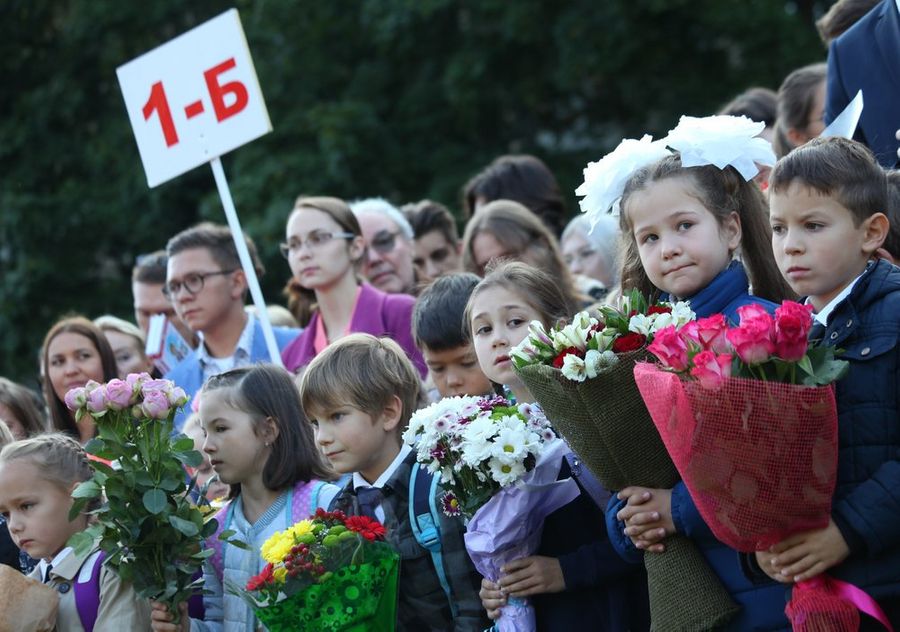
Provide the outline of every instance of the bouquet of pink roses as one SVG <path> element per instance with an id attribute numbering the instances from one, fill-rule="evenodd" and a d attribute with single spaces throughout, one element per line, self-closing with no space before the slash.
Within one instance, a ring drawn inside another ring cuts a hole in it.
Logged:
<path id="1" fill-rule="evenodd" d="M 785 301 L 772 316 L 757 304 L 739 308 L 740 324 L 730 328 L 722 313 L 698 320 L 680 329 L 661 330 L 648 348 L 659 360 L 660 366 L 644 363 L 635 366 L 635 379 L 651 416 L 702 517 L 719 540 L 743 552 L 762 551 L 794 534 L 828 526 L 837 472 L 837 415 L 832 382 L 845 375 L 849 363 L 835 359 L 832 347 L 809 347 L 807 338 L 813 323 L 811 306 Z M 853 606 L 817 582 L 799 584 L 786 611 L 796 630 L 851 630 L 858 624 L 858 614 Z"/>

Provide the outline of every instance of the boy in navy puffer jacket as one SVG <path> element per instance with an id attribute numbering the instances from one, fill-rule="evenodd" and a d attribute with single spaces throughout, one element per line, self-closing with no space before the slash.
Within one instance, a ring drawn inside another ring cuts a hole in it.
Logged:
<path id="1" fill-rule="evenodd" d="M 785 583 L 808 579 L 823 572 L 861 587 L 879 603 L 894 626 L 900 625 L 900 403 L 897 396 L 900 383 L 900 270 L 886 261 L 871 259 L 888 233 L 885 176 L 869 151 L 859 143 L 839 138 L 819 138 L 793 152 L 777 163 L 770 176 L 770 219 L 773 231 L 773 248 L 780 270 L 794 290 L 814 306 L 816 324 L 810 337 L 844 350 L 840 357 L 850 362 L 849 374 L 835 385 L 840 430 L 838 476 L 830 523 L 825 529 L 794 535 L 766 552 L 756 553 L 755 562 L 769 576 Z M 864 615 L 862 629 L 884 629 Z"/>

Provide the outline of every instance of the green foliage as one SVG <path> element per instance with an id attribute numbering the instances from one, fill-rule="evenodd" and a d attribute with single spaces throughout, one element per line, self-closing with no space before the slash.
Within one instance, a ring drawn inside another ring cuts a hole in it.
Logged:
<path id="1" fill-rule="evenodd" d="M 0 11 L 0 70 L 5 78 L 0 125 L 0 275 L 0 373 L 21 381 L 37 381 L 36 351 L 49 325 L 66 312 L 131 314 L 130 271 L 135 255 L 163 247 L 170 236 L 200 219 L 225 220 L 210 172 L 203 167 L 149 191 L 115 77 L 116 67 L 234 5 L 239 9 L 275 131 L 225 157 L 225 167 L 244 229 L 256 239 L 269 274 L 262 281 L 267 300 L 276 302 L 289 271 L 277 248 L 293 198 L 302 193 L 330 194 L 346 198 L 382 195 L 399 204 L 429 196 L 456 208 L 461 185 L 499 153 L 532 152 L 546 160 L 559 179 L 571 211 L 577 209 L 574 192 L 587 160 L 595 160 L 625 136 L 666 132 L 681 114 L 709 114 L 751 84 L 776 88 L 791 69 L 826 57 L 812 24 L 813 10 L 821 11 L 824 1 L 623 0 L 552 2 L 548 0 L 379 0 L 375 2 L 292 2 L 257 0 L 131 3 L 108 0 L 10 0 Z"/>
<path id="2" fill-rule="evenodd" d="M 92 460 L 93 478 L 80 484 L 73 492 L 74 501 L 70 518 L 84 511 L 91 501 L 100 500 L 105 491 L 106 500 L 94 513 L 96 522 L 70 540 L 70 545 L 79 551 L 89 550 L 99 538 L 100 546 L 107 554 L 107 563 L 124 581 L 131 581 L 139 595 L 173 605 L 187 599 L 199 587 L 193 578 L 212 551 L 202 549 L 201 542 L 215 532 L 217 522 L 189 499 L 195 481 L 186 482 L 182 463 L 198 463 L 201 455 L 193 449 L 193 441 L 181 435 L 171 437 L 173 426 L 171 414 L 167 420 L 133 419 L 130 406 L 123 411 L 108 410 L 104 415 L 95 417 L 100 435 L 88 443 L 86 450 L 93 455 L 116 462 L 115 468 Z"/>

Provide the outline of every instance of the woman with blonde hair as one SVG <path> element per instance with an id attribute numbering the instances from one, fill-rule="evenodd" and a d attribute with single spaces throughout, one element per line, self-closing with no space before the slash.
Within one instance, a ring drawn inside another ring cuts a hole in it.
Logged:
<path id="1" fill-rule="evenodd" d="M 146 340 L 144 334 L 136 325 L 117 317 L 110 315 L 104 315 L 95 319 L 94 323 L 104 334 L 114 353 L 119 378 L 124 379 L 128 374 L 145 372 L 150 374 L 153 370 L 153 365 L 146 353 Z"/>

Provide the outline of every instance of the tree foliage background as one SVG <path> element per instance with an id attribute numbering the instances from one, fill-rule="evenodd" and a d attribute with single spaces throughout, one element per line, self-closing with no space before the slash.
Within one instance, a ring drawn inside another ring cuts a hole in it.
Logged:
<path id="1" fill-rule="evenodd" d="M 430 197 L 458 210 L 460 186 L 494 157 L 509 152 L 533 152 L 550 164 L 568 195 L 570 213 L 578 209 L 573 192 L 588 160 L 596 160 L 625 136 L 667 132 L 682 114 L 708 115 L 750 85 L 776 88 L 791 69 L 826 58 L 812 23 L 829 2 L 772 0 L 359 0 L 232 0 L 158 0 L 136 3 L 113 0 L 6 0 L 0 10 L 0 113 L 0 375 L 35 385 L 38 352 L 44 334 L 59 316 L 73 311 L 93 317 L 107 312 L 131 318 L 130 271 L 136 255 L 162 248 L 172 234 L 202 219 L 225 222 L 210 170 L 201 167 L 153 190 L 148 189 L 115 74 L 116 67 L 233 6 L 238 7 L 275 131 L 223 159 L 244 229 L 257 241 L 269 272 L 262 280 L 267 300 L 276 301 L 289 272 L 277 249 L 293 199 L 303 192 L 351 198 L 381 195 L 399 204 Z"/>

